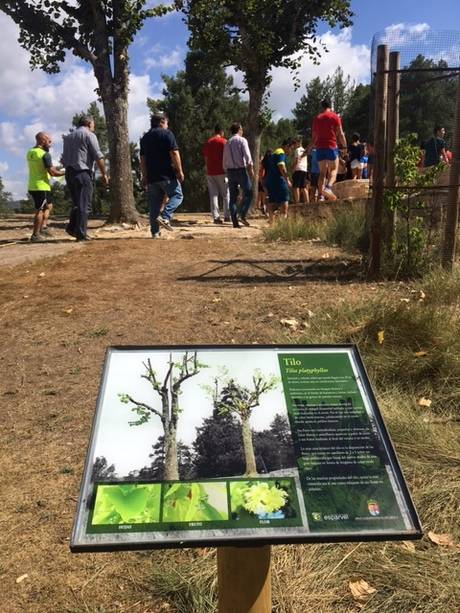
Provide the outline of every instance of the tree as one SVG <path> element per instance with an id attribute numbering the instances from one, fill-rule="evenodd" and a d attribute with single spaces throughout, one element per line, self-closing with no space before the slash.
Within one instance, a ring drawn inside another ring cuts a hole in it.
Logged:
<path id="1" fill-rule="evenodd" d="M 0 178 L 0 215 L 5 215 L 10 212 L 9 203 L 13 200 L 10 192 L 6 191 L 1 176 Z"/>
<path id="2" fill-rule="evenodd" d="M 193 210 L 208 210 L 208 202 L 202 146 L 213 133 L 214 126 L 219 123 L 226 132 L 233 121 L 247 114 L 247 103 L 242 101 L 234 85 L 232 77 L 228 76 L 220 65 L 207 61 L 201 52 L 190 52 L 185 59 L 185 71 L 180 71 L 173 77 L 162 76 L 165 86 L 163 90 L 163 99 L 159 100 L 148 99 L 148 105 L 151 112 L 162 111 L 168 115 L 170 126 L 176 137 L 181 153 L 185 177 L 184 186 L 184 209 Z"/>
<path id="3" fill-rule="evenodd" d="M 194 468 L 197 478 L 212 477 L 221 477 L 241 475 L 245 467 L 241 431 L 241 427 L 236 416 L 231 413 L 221 414 L 215 409 L 212 416 L 204 420 L 202 425 L 197 430 L 197 434 L 193 446 L 195 454 L 194 461 Z"/>
<path id="4" fill-rule="evenodd" d="M 213 396 L 214 406 L 219 415 L 225 415 L 234 414 L 240 421 L 246 468 L 245 475 L 252 475 L 257 474 L 257 470 L 250 421 L 252 410 L 260 404 L 260 397 L 265 393 L 274 388 L 278 383 L 278 379 L 274 376 L 265 377 L 257 370 L 252 377 L 252 389 L 238 383 L 232 378 L 224 380 L 223 387 L 219 391 L 219 383 L 216 378 Z"/>
<path id="5" fill-rule="evenodd" d="M 114 464 L 109 465 L 106 458 L 104 456 L 100 456 L 95 459 L 92 470 L 91 477 L 92 482 L 97 483 L 95 482 L 111 481 L 117 477 Z"/>
<path id="6" fill-rule="evenodd" d="M 161 481 L 165 479 L 165 465 L 164 436 L 160 436 L 157 441 L 152 447 L 152 453 L 148 456 L 153 459 L 150 465 L 131 472 L 130 477 L 140 480 L 157 480 Z M 179 440 L 177 444 L 178 470 L 180 480 L 189 479 L 193 478 L 193 457 L 190 448 L 185 444 Z"/>
<path id="7" fill-rule="evenodd" d="M 161 5 L 151 9 L 145 9 L 146 0 L 49 0 L 42 1 L 38 0 L 2 0 L 0 9 L 8 15 L 19 25 L 20 31 L 19 43 L 30 52 L 30 61 L 32 68 L 40 68 L 49 73 L 59 72 L 59 65 L 63 62 L 68 51 L 91 64 L 98 83 L 98 93 L 102 102 L 106 119 L 111 173 L 111 191 L 112 199 L 108 222 L 138 223 L 138 214 L 134 205 L 127 120 L 129 80 L 129 68 L 128 51 L 130 43 L 147 18 L 164 14 L 168 9 Z"/>
<path id="8" fill-rule="evenodd" d="M 179 397 L 181 393 L 181 387 L 186 380 L 198 374 L 204 365 L 199 363 L 196 352 L 190 355 L 189 352 L 185 352 L 181 361 L 177 363 L 173 362 L 172 354 L 170 354 L 167 372 L 162 382 L 158 378 L 149 358 L 144 364 L 145 372 L 141 377 L 149 382 L 153 390 L 161 397 L 161 409 L 146 403 L 137 401 L 130 394 L 119 394 L 120 401 L 125 404 L 134 404 L 130 409 L 138 415 L 138 420 L 129 422 L 129 426 L 140 426 L 150 421 L 153 416 L 157 416 L 161 420 L 164 436 L 165 480 L 179 480 L 179 470 L 177 432 L 178 422 L 181 411 L 179 404 Z"/>
<path id="9" fill-rule="evenodd" d="M 349 125 L 349 119 L 353 112 L 352 101 L 354 106 L 356 103 L 354 97 L 358 87 L 367 87 L 363 86 L 355 87 L 349 75 L 345 75 L 341 67 L 338 67 L 334 73 L 322 80 L 318 77 L 314 78 L 306 84 L 306 92 L 301 98 L 292 111 L 296 127 L 300 133 L 309 138 L 311 137 L 311 130 L 313 121 L 315 117 L 320 111 L 320 106 L 322 101 L 327 98 L 330 100 L 335 112 L 341 115 L 343 122 L 351 132 Z M 369 115 L 369 108 L 367 108 L 367 118 Z"/>
<path id="10" fill-rule="evenodd" d="M 347 134 L 359 133 L 363 139 L 367 140 L 372 139 L 371 126 L 371 113 L 372 91 L 372 86 L 365 84 L 358 84 L 350 94 L 347 105 L 344 111 L 343 121 Z"/>
<path id="11" fill-rule="evenodd" d="M 301 52 L 317 64 L 324 46 L 315 36 L 320 21 L 325 21 L 331 26 L 347 26 L 351 24 L 350 0 L 225 0 L 218 2 L 211 0 L 176 0 L 176 5 L 183 10 L 191 34 L 189 44 L 191 48 L 203 51 L 210 57 L 214 55 L 227 65 L 231 65 L 241 72 L 249 95 L 249 113 L 246 127 L 257 176 L 260 153 L 260 139 L 266 119 L 264 112 L 267 90 L 272 79 L 271 68 L 283 66 L 296 71 L 301 63 Z"/>
<path id="12" fill-rule="evenodd" d="M 407 72 L 402 74 L 401 79 L 400 122 L 400 133 L 402 137 L 415 133 L 421 142 L 431 137 L 435 126 L 453 127 L 453 121 L 455 114 L 455 107 L 457 80 L 455 76 L 444 79 L 436 78 L 444 74 L 437 72 Z M 442 60 L 438 62 L 419 55 L 409 64 L 408 69 L 447 68 L 447 63 Z"/>

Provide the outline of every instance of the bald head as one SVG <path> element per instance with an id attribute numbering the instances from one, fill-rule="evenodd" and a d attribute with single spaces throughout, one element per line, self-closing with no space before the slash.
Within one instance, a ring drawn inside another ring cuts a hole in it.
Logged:
<path id="1" fill-rule="evenodd" d="M 50 146 L 52 141 L 51 137 L 45 132 L 38 132 L 35 137 L 37 146 L 45 148 Z"/>

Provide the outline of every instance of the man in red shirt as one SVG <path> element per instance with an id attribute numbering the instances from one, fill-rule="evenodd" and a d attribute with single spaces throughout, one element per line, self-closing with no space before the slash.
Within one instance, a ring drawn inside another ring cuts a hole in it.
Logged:
<path id="1" fill-rule="evenodd" d="M 223 167 L 223 156 L 224 146 L 226 142 L 223 131 L 220 125 L 216 125 L 214 131 L 214 136 L 209 139 L 203 147 L 203 153 L 206 164 L 206 171 L 210 203 L 211 214 L 215 224 L 222 224 L 219 207 L 219 194 L 223 202 L 224 217 L 225 221 L 230 221 L 229 204 L 229 192 L 227 179 Z"/>
<path id="2" fill-rule="evenodd" d="M 331 110 L 331 104 L 329 100 L 324 100 L 321 104 L 322 112 L 314 119 L 312 133 L 314 147 L 317 149 L 317 158 L 320 172 L 318 180 L 318 192 L 320 199 L 336 200 L 337 198 L 332 191 L 332 187 L 336 179 L 338 168 L 339 156 L 338 143 L 341 149 L 346 149 L 347 145 L 345 136 L 343 131 L 340 117 Z"/>

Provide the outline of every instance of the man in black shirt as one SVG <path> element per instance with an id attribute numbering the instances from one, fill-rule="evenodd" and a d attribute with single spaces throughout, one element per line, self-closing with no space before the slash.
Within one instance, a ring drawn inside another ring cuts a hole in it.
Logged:
<path id="1" fill-rule="evenodd" d="M 171 221 L 174 211 L 179 207 L 183 200 L 181 184 L 184 180 L 180 156 L 175 136 L 168 128 L 168 120 L 166 116 L 161 114 L 156 114 L 151 117 L 151 129 L 140 140 L 140 159 L 142 183 L 146 190 L 149 207 L 151 232 L 153 239 L 160 236 L 159 226 L 172 231 Z M 161 215 L 160 214 L 162 204 L 165 197 L 169 199 Z"/>
<path id="2" fill-rule="evenodd" d="M 448 164 L 448 160 L 446 154 L 446 143 L 444 139 L 445 135 L 445 128 L 436 126 L 434 130 L 434 134 L 432 138 L 426 141 L 422 146 L 422 150 L 424 151 L 423 164 L 424 168 L 434 166 L 442 161 Z"/>

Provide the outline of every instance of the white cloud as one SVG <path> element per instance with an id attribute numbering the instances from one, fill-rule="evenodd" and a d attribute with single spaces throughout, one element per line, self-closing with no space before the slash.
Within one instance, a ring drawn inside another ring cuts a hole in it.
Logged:
<path id="1" fill-rule="evenodd" d="M 78 60 L 69 53 L 58 75 L 48 75 L 41 71 L 31 71 L 28 53 L 20 47 L 18 41 L 19 29 L 10 18 L 0 12 L 0 55 L 2 59 L 0 66 L 0 140 L 3 157 L 8 159 L 9 167 L 1 172 L 8 170 L 9 180 L 5 177 L 5 182 L 16 197 L 23 197 L 25 193 L 26 177 L 26 168 L 23 160 L 27 149 L 34 144 L 34 135 L 41 130 L 46 130 L 53 138 L 53 158 L 57 161 L 61 152 L 61 135 L 67 132 L 75 114 L 87 108 L 97 97 L 96 91 L 97 82 L 90 66 Z M 148 74 L 141 75 L 131 74 L 129 98 L 129 139 L 136 142 L 149 125 L 149 115 L 146 103 L 148 97 L 161 98 L 161 84 L 152 82 Z M 179 61 L 180 50 L 176 48 L 170 55 L 165 54 L 170 64 Z"/>
<path id="2" fill-rule="evenodd" d="M 387 42 L 391 46 L 401 46 L 419 41 L 424 39 L 430 29 L 429 24 L 425 23 L 408 24 L 406 23 L 396 23 L 398 24 L 393 24 L 385 28 L 384 35 L 385 40 L 382 42 Z"/>
<path id="3" fill-rule="evenodd" d="M 161 54 L 161 47 L 157 44 L 149 50 L 149 57 L 144 58 L 144 64 L 147 70 L 154 68 L 167 68 L 178 67 L 182 65 L 184 58 L 184 52 L 179 46 L 168 52 Z"/>
<path id="4" fill-rule="evenodd" d="M 319 65 L 314 65 L 307 55 L 300 53 L 295 55 L 301 58 L 301 65 L 298 74 L 301 85 L 299 89 L 295 90 L 293 75 L 287 68 L 275 68 L 271 73 L 273 78 L 270 88 L 269 106 L 274 112 L 274 118 L 276 119 L 282 116 L 290 116 L 291 111 L 295 105 L 305 93 L 305 85 L 311 80 L 316 77 L 323 79 L 333 74 L 339 66 L 343 68 L 345 75 L 349 75 L 353 81 L 357 83 L 369 80 L 370 72 L 370 49 L 365 45 L 352 45 L 352 28 L 347 28 L 336 34 L 329 31 L 320 38 L 325 45 L 329 52 L 323 53 Z M 242 86 L 242 74 L 229 70 L 233 75 L 238 86 Z"/>
<path id="5" fill-rule="evenodd" d="M 1 174 L 7 171 L 9 167 L 9 164 L 6 162 L 0 162 L 0 174 Z"/>

